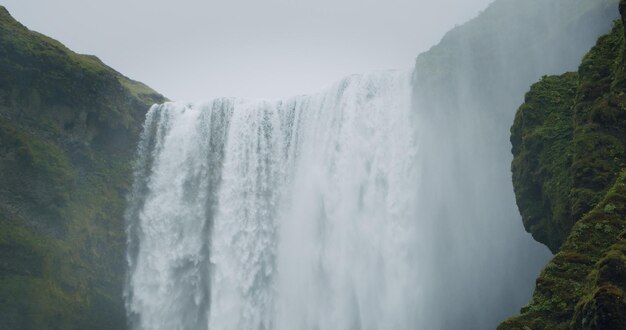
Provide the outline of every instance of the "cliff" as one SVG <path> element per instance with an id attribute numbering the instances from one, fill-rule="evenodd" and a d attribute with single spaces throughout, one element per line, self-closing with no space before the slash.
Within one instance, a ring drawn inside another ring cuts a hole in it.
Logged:
<path id="1" fill-rule="evenodd" d="M 139 131 L 149 105 L 166 100 L 147 86 L 124 77 L 94 57 L 73 53 L 58 42 L 23 27 L 0 6 L 0 329 L 120 329 L 126 326 L 122 294 L 125 243 L 123 215 Z M 572 70 L 599 34 L 606 32 L 617 0 L 530 0 L 526 1 L 498 0 L 475 20 L 448 33 L 439 45 L 417 58 L 415 99 L 425 123 L 433 124 L 432 135 L 421 135 L 430 145 L 424 167 L 426 187 L 435 187 L 421 203 L 434 205 L 432 218 L 438 220 L 444 233 L 456 218 L 483 229 L 480 237 L 461 237 L 453 243 L 442 239 L 435 250 L 442 254 L 437 264 L 426 268 L 442 281 L 429 289 L 446 298 L 432 303 L 443 328 L 485 328 L 501 319 L 524 293 L 501 290 L 494 282 L 516 271 L 518 248 L 499 224 L 512 219 L 508 194 L 501 193 L 510 186 L 505 135 L 520 94 L 542 74 Z M 623 39 L 615 37 L 621 30 L 619 23 L 611 35 L 602 39 L 577 73 L 546 77 L 530 91 L 513 128 L 515 188 L 526 228 L 539 240 L 559 252 L 539 278 L 534 297 L 521 316 L 505 321 L 503 328 L 537 328 L 620 325 L 623 310 L 624 212 Z M 510 249 L 487 254 L 474 249 L 477 240 Z M 458 262 L 449 262 L 445 254 L 472 256 Z M 484 290 L 498 295 L 475 303 Z M 458 276 L 477 284 L 472 292 Z"/>
<path id="2" fill-rule="evenodd" d="M 521 315 L 507 320 L 498 329 L 626 329 L 626 323 L 626 201 L 626 46 L 622 21 L 618 20 L 610 33 L 602 37 L 584 58 L 577 72 L 568 73 L 558 76 L 547 76 L 532 86 L 516 115 L 511 131 L 514 159 L 512 163 L 513 181 L 518 204 L 526 229 L 557 253 L 544 269 L 536 282 L 536 288 L 530 303 L 521 310 Z"/>
<path id="3" fill-rule="evenodd" d="M 417 58 L 414 77 L 414 113 L 419 126 L 420 156 L 420 187 L 425 190 L 419 196 L 420 218 L 435 222 L 431 236 L 436 237 L 433 252 L 436 262 L 423 267 L 436 280 L 425 291 L 443 298 L 432 301 L 431 308 L 441 323 L 431 328 L 448 329 L 493 329 L 507 317 L 518 313 L 521 306 L 528 302 L 538 274 L 552 255 L 524 232 L 511 183 L 510 126 L 529 86 L 545 74 L 556 74 L 576 70 L 581 59 L 602 35 L 610 31 L 612 22 L 617 16 L 617 0 L 499 0 L 494 2 L 474 19 L 449 31 L 439 44 Z M 547 243 L 540 234 L 531 231 L 541 243 Z"/>
<path id="4" fill-rule="evenodd" d="M 125 241 L 123 216 L 125 205 L 125 196 L 131 181 L 131 165 L 144 115 L 151 104 L 164 101 L 164 97 L 142 84 L 129 79 L 105 65 L 97 57 L 76 54 L 58 42 L 28 29 L 13 19 L 4 7 L 0 7 L 0 329 L 120 329 L 126 326 L 122 295 Z"/>

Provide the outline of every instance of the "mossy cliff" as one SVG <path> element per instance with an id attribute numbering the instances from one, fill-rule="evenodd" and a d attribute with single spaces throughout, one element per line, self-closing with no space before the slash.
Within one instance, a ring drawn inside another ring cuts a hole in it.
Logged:
<path id="1" fill-rule="evenodd" d="M 123 329 L 126 325 L 122 294 L 125 243 L 123 217 L 125 198 L 131 179 L 131 165 L 138 136 L 145 113 L 152 103 L 165 101 L 163 97 L 143 84 L 130 80 L 102 63 L 96 57 L 76 54 L 58 42 L 28 29 L 13 19 L 4 7 L 0 7 L 0 329 Z"/>
<path id="2" fill-rule="evenodd" d="M 576 70 L 582 58 L 596 42 L 598 37 L 610 31 L 614 19 L 618 17 L 616 0 L 496 0 L 474 19 L 451 30 L 436 46 L 416 59 L 414 86 L 414 114 L 419 126 L 421 180 L 417 185 L 425 188 L 418 201 L 423 206 L 424 218 L 433 219 L 439 226 L 430 234 L 433 238 L 434 262 L 426 267 L 433 275 L 428 287 L 429 294 L 450 298 L 435 299 L 429 306 L 441 321 L 440 329 L 493 329 L 505 318 L 518 312 L 520 307 L 528 302 L 536 277 L 551 255 L 523 232 L 511 184 L 509 128 L 529 86 L 544 75 Z M 472 287 L 447 275 L 456 273 L 472 279 Z M 449 236 L 460 226 L 471 226 L 466 235 Z M 470 256 L 459 260 L 447 256 Z"/>
<path id="3" fill-rule="evenodd" d="M 508 319 L 498 329 L 626 329 L 626 179 L 626 45 L 622 21 L 618 20 L 610 33 L 602 37 L 584 58 L 577 72 L 545 77 L 533 86 L 518 111 L 511 131 L 514 159 L 512 165 L 513 181 L 519 208 L 526 228 L 538 240 L 549 246 L 556 254 L 538 277 L 532 301 L 521 310 L 521 315 Z"/>

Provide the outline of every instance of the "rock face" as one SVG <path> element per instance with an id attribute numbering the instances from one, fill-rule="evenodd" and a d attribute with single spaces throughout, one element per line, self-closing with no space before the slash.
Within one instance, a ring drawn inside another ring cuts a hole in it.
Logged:
<path id="1" fill-rule="evenodd" d="M 443 185 L 450 176 L 452 184 L 446 188 L 446 198 L 436 197 L 432 204 L 451 198 L 451 194 L 462 189 L 461 184 L 474 186 L 461 193 L 451 205 L 458 205 L 465 200 L 471 200 L 468 206 L 463 208 L 465 214 L 475 212 L 491 213 L 480 217 L 497 216 L 503 221 L 509 221 L 503 215 L 517 212 L 513 194 L 508 194 L 510 183 L 510 161 L 509 126 L 514 118 L 514 110 L 523 101 L 522 96 L 530 84 L 545 74 L 558 74 L 576 69 L 581 59 L 598 38 L 610 30 L 612 21 L 617 17 L 617 0 L 554 0 L 550 1 L 534 0 L 525 1 L 501 0 L 493 3 L 476 19 L 450 31 L 439 44 L 417 58 L 415 73 L 415 103 L 418 109 L 428 109 L 423 116 L 441 127 L 439 135 L 431 137 L 439 146 L 431 158 L 446 157 L 445 163 L 456 166 L 445 172 L 447 177 L 433 179 Z M 591 208 L 585 204 L 585 193 L 595 189 L 596 183 L 581 183 L 576 208 L 572 215 L 570 208 L 562 205 L 540 205 L 534 199 L 536 194 L 529 192 L 517 202 L 532 205 L 536 213 L 524 217 L 525 228 L 537 241 L 546 245 L 555 253 L 566 237 L 574 221 Z M 547 228 L 538 213 L 540 208 L 559 207 L 560 225 Z M 611 178 L 606 179 L 597 187 L 600 191 L 606 187 Z M 567 108 L 573 102 L 573 96 L 560 106 Z M 570 86 L 577 81 L 569 79 Z M 470 210 L 476 204 L 478 211 Z M 511 210 L 503 209 L 510 204 Z M 514 149 L 520 143 L 514 142 Z M 474 179 L 465 180 L 469 175 Z M 584 166 L 583 162 L 576 165 Z"/>
<path id="2" fill-rule="evenodd" d="M 146 86 L 125 77 L 100 62 L 96 57 L 75 54 L 57 42 L 23 27 L 0 6 L 0 329 L 123 329 L 126 325 L 122 294 L 125 243 L 123 216 L 138 133 L 149 105 L 164 101 L 163 97 Z M 512 128 L 515 187 L 526 229 L 554 251 L 560 251 L 540 275 L 532 302 L 522 310 L 522 315 L 503 322 L 501 329 L 583 328 L 624 329 L 625 256 L 626 174 L 624 170 L 625 88 L 623 27 L 621 23 L 587 55 L 578 73 L 547 77 L 533 87 Z M 502 124 L 510 122 L 512 95 L 538 77 L 538 72 L 561 72 L 579 58 L 584 41 L 594 40 L 605 27 L 594 24 L 613 14 L 616 0 L 554 0 L 542 18 L 532 16 L 546 1 L 497 0 L 478 20 L 450 32 L 440 45 L 418 58 L 416 73 L 424 79 L 416 91 L 416 98 L 446 129 L 454 118 L 460 131 L 471 120 L 485 122 L 466 145 L 473 153 L 460 159 L 482 159 L 474 164 L 458 162 L 442 191 L 449 195 L 466 174 L 469 165 L 483 169 L 499 161 L 509 146 L 489 142 L 506 134 Z M 469 312 L 459 319 L 447 320 L 449 328 L 472 324 L 470 304 L 456 304 Z M 454 283 L 441 282 L 441 296 L 458 297 Z M 490 217 L 510 213 L 500 209 L 500 198 L 490 200 Z M 453 203 L 467 198 L 473 190 L 469 184 L 452 198 Z M 466 139 L 465 136 L 433 136 L 434 141 Z M 504 178 L 493 185 L 493 197 L 500 193 Z M 457 149 L 451 148 L 437 154 L 456 155 Z M 529 30 L 518 35 L 518 26 L 527 26 Z M 549 47 L 554 50 L 547 59 L 544 50 Z M 511 80 L 512 74 L 521 72 L 525 75 Z M 538 34 L 543 37 L 540 45 L 535 44 Z M 451 308 L 448 300 L 443 300 L 444 307 Z M 559 15 L 559 24 L 550 24 Z"/>
<path id="3" fill-rule="evenodd" d="M 546 77 L 531 87 L 524 103 L 518 111 L 511 131 L 514 159 L 512 164 L 513 178 L 518 205 L 527 229 L 557 253 L 544 269 L 537 281 L 532 301 L 521 310 L 522 315 L 505 320 L 498 329 L 626 329 L 626 323 L 626 197 L 626 45 L 622 20 L 617 20 L 611 33 L 602 37 L 584 58 L 578 72 Z M 624 13 L 624 1 L 619 10 Z"/>
<path id="4" fill-rule="evenodd" d="M 144 115 L 152 103 L 165 101 L 163 97 L 143 84 L 130 80 L 102 63 L 96 57 L 76 54 L 56 41 L 28 29 L 13 19 L 4 7 L 0 7 L 0 329 L 120 329 L 126 326 L 122 294 L 125 242 L 123 217 L 126 193 L 131 179 L 131 165 Z"/>
<path id="5" fill-rule="evenodd" d="M 622 23 L 625 27 L 626 25 L 626 1 L 624 0 L 620 0 L 619 7 L 619 12 L 622 18 Z M 625 38 L 626 36 L 626 30 L 625 32 Z"/>
<path id="6" fill-rule="evenodd" d="M 545 74 L 556 74 L 577 69 L 581 59 L 602 34 L 606 34 L 617 16 L 618 0 L 499 0 L 494 2 L 475 19 L 450 31 L 439 44 L 417 58 L 415 69 L 415 113 L 418 121 L 429 129 L 419 131 L 420 152 L 424 160 L 421 169 L 420 185 L 428 188 L 420 196 L 420 217 L 435 220 L 439 227 L 431 235 L 437 237 L 434 251 L 440 251 L 441 258 L 427 267 L 437 281 L 424 290 L 432 290 L 440 297 L 451 297 L 430 302 L 432 309 L 442 321 L 440 329 L 493 329 L 505 318 L 516 313 L 529 299 L 536 277 L 551 255 L 524 233 L 511 183 L 509 129 L 528 86 Z M 451 275 L 472 279 L 471 288 Z M 466 226 L 467 230 L 451 239 L 450 233 Z M 532 232 L 541 243 L 548 242 L 541 237 Z M 476 297 L 480 297 L 482 303 L 476 304 Z M 449 256 L 468 256 L 457 259 Z M 516 283 L 508 287 L 508 280 Z"/>

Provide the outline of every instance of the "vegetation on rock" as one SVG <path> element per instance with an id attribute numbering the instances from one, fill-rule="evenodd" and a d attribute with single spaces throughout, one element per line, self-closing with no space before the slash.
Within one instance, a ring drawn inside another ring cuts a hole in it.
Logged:
<path id="1" fill-rule="evenodd" d="M 166 100 L 148 87 L 127 78 L 102 63 L 97 57 L 76 54 L 56 41 L 23 27 L 0 5 L 0 329 L 121 329 L 126 327 L 122 293 L 125 242 L 123 220 L 125 200 L 132 174 L 131 163 L 144 115 L 150 104 Z M 533 299 L 522 311 L 522 315 L 506 320 L 499 328 L 508 329 L 626 328 L 626 256 L 626 169 L 626 79 L 625 44 L 622 24 L 618 22 L 610 35 L 604 36 L 585 58 L 578 72 L 546 77 L 532 87 L 512 126 L 514 184 L 525 227 L 539 240 L 558 253 L 539 276 Z M 449 108 L 462 111 L 464 106 L 478 108 L 497 119 L 494 128 L 509 115 L 493 109 L 508 109 L 509 92 L 518 89 L 517 84 L 532 80 L 538 68 L 520 68 L 527 75 L 512 82 L 494 63 L 503 58 L 541 57 L 544 47 L 576 44 L 559 38 L 588 38 L 598 31 L 586 31 L 588 24 L 574 22 L 597 21 L 616 0 L 588 1 L 571 13 L 563 13 L 564 21 L 537 46 L 529 38 L 512 38 L 512 29 L 524 25 L 533 30 L 524 35 L 546 34 L 547 21 L 530 17 L 518 0 L 496 1 L 482 17 L 450 32 L 440 44 L 418 58 L 415 71 L 424 79 L 416 93 L 417 99 L 449 102 Z M 573 61 L 577 55 L 566 46 L 546 60 L 548 68 L 557 67 L 557 61 Z M 496 13 L 514 11 L 520 23 L 512 24 Z M 485 26 L 502 26 L 492 37 L 485 37 Z M 551 10 L 560 11 L 559 0 Z M 511 49 L 520 49 L 520 53 L 509 53 Z"/>
<path id="2" fill-rule="evenodd" d="M 626 256 L 626 81 L 626 45 L 622 21 L 617 21 L 611 33 L 600 38 L 595 46 L 584 58 L 577 73 L 546 77 L 532 87 L 516 116 L 511 132 L 514 157 L 512 165 L 514 185 L 519 207 L 526 229 L 557 253 L 541 273 L 531 302 L 521 310 L 521 315 L 508 319 L 498 329 L 626 329 Z"/>
<path id="3" fill-rule="evenodd" d="M 121 329 L 126 327 L 122 293 L 125 243 L 123 218 L 125 198 L 132 176 L 131 164 L 144 115 L 152 103 L 165 101 L 163 97 L 143 84 L 130 80 L 102 63 L 96 57 L 76 54 L 58 42 L 28 29 L 13 19 L 4 7 L 0 7 L 0 329 Z"/>

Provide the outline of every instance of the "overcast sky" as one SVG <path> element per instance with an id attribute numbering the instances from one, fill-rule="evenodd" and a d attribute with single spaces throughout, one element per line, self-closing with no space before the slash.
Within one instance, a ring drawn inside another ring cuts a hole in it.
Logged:
<path id="1" fill-rule="evenodd" d="M 173 100 L 199 100 L 222 96 L 237 96 L 249 98 L 276 98 L 316 91 L 349 74 L 396 68 L 410 68 L 416 56 L 438 42 L 447 30 L 474 17 L 493 0 L 185 0 L 166 1 L 153 0 L 1 0 L 13 16 L 29 28 L 53 37 L 77 52 L 96 55 L 109 65 L 131 78 L 142 81 Z"/>

